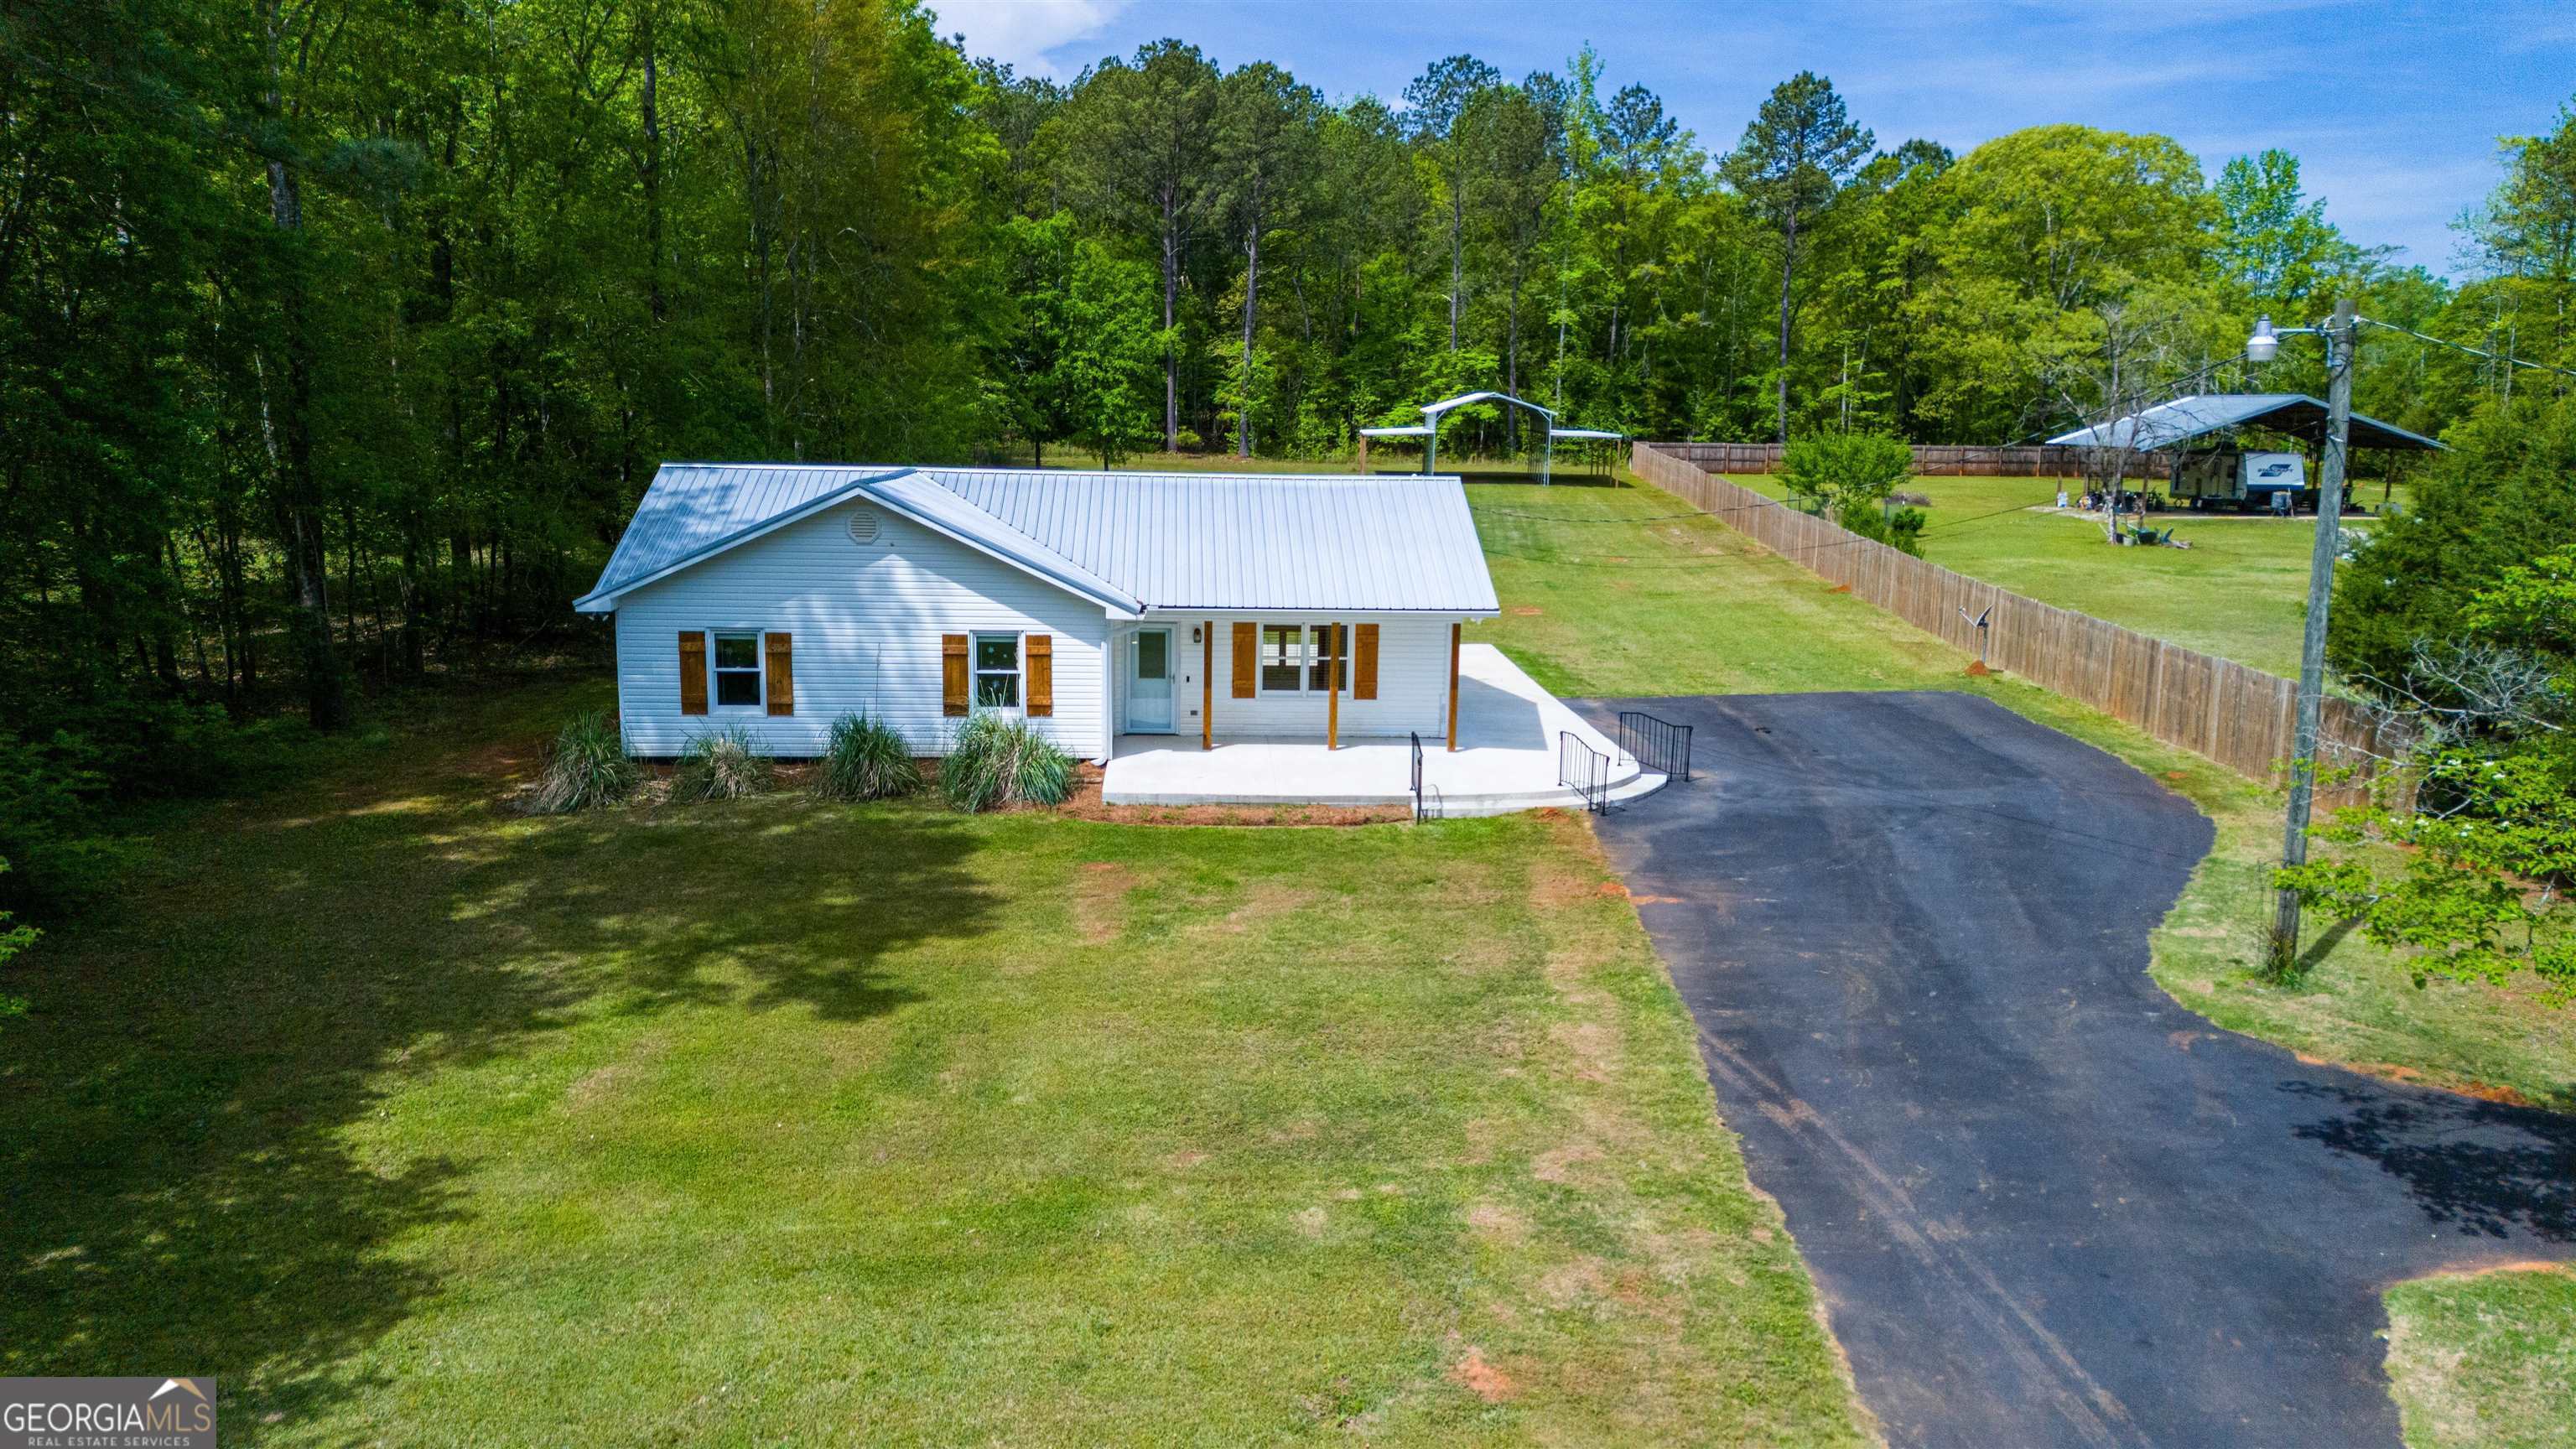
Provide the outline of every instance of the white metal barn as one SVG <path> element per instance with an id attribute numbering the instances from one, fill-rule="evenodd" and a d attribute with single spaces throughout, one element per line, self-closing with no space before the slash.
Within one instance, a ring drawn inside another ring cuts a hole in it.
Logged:
<path id="1" fill-rule="evenodd" d="M 957 721 L 977 709 L 1022 714 L 1076 755 L 1106 762 L 1127 735 L 1207 748 L 1238 739 L 1450 738 L 1459 698 L 1459 625 L 1498 610 L 1462 485 L 1453 477 L 1080 473 L 901 467 L 671 463 L 661 468 L 581 612 L 614 615 L 622 729 L 630 754 L 674 756 L 693 734 L 738 723 L 777 756 L 818 755 L 837 716 L 864 712 L 897 727 L 923 755 L 942 753 Z"/>

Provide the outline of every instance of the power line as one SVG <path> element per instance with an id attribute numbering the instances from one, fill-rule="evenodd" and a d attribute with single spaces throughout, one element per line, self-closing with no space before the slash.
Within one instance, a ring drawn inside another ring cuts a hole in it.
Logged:
<path id="1" fill-rule="evenodd" d="M 2514 366 L 2549 372 L 2565 377 L 2576 378 L 2575 371 L 2432 336 L 2401 325 L 2364 317 L 2355 317 L 2355 323 L 2397 332 L 2415 339 Z"/>

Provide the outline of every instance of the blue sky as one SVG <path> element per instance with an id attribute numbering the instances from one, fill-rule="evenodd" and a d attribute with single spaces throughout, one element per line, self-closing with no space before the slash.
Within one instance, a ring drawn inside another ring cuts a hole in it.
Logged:
<path id="1" fill-rule="evenodd" d="M 1513 75 L 1557 68 L 1587 39 L 1605 60 L 1604 91 L 1641 81 L 1712 151 L 1730 146 L 1769 87 L 1801 68 L 1829 75 L 1882 146 L 1923 135 L 1960 149 L 2023 126 L 2059 121 L 2172 135 L 2198 153 L 2213 176 L 2226 157 L 2277 145 L 2300 155 L 2310 193 L 2327 197 L 2329 216 L 2360 242 L 2403 246 L 2403 260 L 2458 274 L 2453 219 L 2497 181 L 2496 137 L 2544 131 L 2576 92 L 2576 4 L 2565 0 L 2459 0 L 2447 5 L 2340 3 L 2324 0 L 2071 0 L 2051 5 L 1992 0 L 1720 5 L 1658 0 L 1365 0 L 926 0 L 973 51 L 1067 79 L 1098 58 L 1168 34 L 1194 43 L 1226 67 L 1267 58 L 1338 98 L 1369 91 L 1392 99 L 1432 58 L 1468 50 Z"/>

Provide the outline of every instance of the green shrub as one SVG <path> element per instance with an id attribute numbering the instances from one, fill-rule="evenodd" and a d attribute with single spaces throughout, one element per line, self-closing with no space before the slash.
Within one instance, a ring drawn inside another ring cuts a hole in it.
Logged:
<path id="1" fill-rule="evenodd" d="M 1014 803 L 1059 805 L 1072 791 L 1074 759 L 1023 719 L 991 713 L 980 713 L 970 716 L 958 730 L 941 768 L 941 788 L 952 807 L 971 813 Z"/>
<path id="2" fill-rule="evenodd" d="M 0 910 L 0 965 L 33 945 L 40 933 L 30 926 L 11 926 L 11 914 Z M 0 993 L 0 1018 L 23 1017 L 29 1008 L 25 998 Z M 0 857 L 0 875 L 9 872 L 9 861 Z"/>
<path id="3" fill-rule="evenodd" d="M 1886 544 L 1915 557 L 1922 556 L 1920 537 L 1929 517 L 1921 508 L 1905 507 L 1888 510 L 1881 504 L 1856 500 L 1844 506 L 1837 520 L 1847 531 Z"/>
<path id="4" fill-rule="evenodd" d="M 736 799 L 764 793 L 773 786 L 774 762 L 738 723 L 717 731 L 695 735 L 684 747 L 674 782 L 673 799 L 694 801 Z"/>
<path id="5" fill-rule="evenodd" d="M 825 753 L 814 775 L 813 789 L 825 798 L 848 802 L 906 795 L 919 788 L 922 782 L 908 742 L 895 728 L 866 715 L 844 715 L 834 721 Z"/>
<path id="6" fill-rule="evenodd" d="M 1812 512 L 1838 519 L 1864 504 L 1873 508 L 1912 479 L 1913 449 L 1901 439 L 1865 433 L 1811 435 L 1792 440 L 1784 450 L 1779 475 L 1796 500 Z"/>
<path id="7" fill-rule="evenodd" d="M 100 812 L 110 785 L 96 766 L 98 754 L 83 737 L 57 730 L 49 740 L 24 741 L 0 732 L 0 851 L 17 867 L 0 880 L 0 908 L 57 917 L 73 914 L 101 898 L 130 859 L 132 848 L 103 833 Z"/>
<path id="8" fill-rule="evenodd" d="M 617 724 L 605 711 L 590 711 L 575 716 L 560 731 L 546 760 L 530 809 L 550 814 L 622 804 L 631 798 L 643 780 L 642 770 L 626 755 Z"/>

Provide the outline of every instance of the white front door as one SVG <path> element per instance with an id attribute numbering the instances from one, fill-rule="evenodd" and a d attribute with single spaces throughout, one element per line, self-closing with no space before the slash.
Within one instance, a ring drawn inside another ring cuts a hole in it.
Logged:
<path id="1" fill-rule="evenodd" d="M 1136 733 L 1170 733 L 1173 728 L 1173 678 L 1172 631 L 1166 628 L 1146 628 L 1131 633 L 1129 642 L 1126 699 L 1126 729 Z"/>

